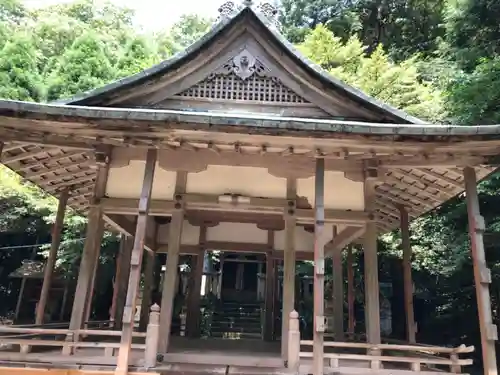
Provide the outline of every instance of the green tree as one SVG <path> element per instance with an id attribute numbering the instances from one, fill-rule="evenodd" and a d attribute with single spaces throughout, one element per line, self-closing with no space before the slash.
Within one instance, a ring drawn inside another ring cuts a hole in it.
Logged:
<path id="1" fill-rule="evenodd" d="M 37 69 L 37 53 L 31 38 L 20 33 L 16 33 L 3 47 L 0 51 L 0 97 L 3 98 L 30 101 L 39 101 L 43 99 L 43 93 L 40 76 Z"/>
<path id="2" fill-rule="evenodd" d="M 208 32 L 213 22 L 211 19 L 204 18 L 194 14 L 182 15 L 180 20 L 173 25 L 169 32 L 171 39 L 182 49 L 186 48 L 206 33 Z"/>
<path id="3" fill-rule="evenodd" d="M 99 36 L 92 32 L 87 32 L 75 40 L 71 47 L 63 53 L 61 57 L 57 60 L 56 67 L 48 78 L 48 100 L 54 100 L 62 97 L 66 97 L 95 88 L 111 81 L 116 77 L 116 71 L 111 64 L 104 51 L 104 43 L 100 40 Z"/>

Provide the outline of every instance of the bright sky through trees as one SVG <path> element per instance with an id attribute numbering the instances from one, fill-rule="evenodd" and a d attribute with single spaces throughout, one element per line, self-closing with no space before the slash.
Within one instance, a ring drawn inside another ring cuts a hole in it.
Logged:
<path id="1" fill-rule="evenodd" d="M 178 1 L 174 0 L 111 0 L 110 2 L 118 6 L 124 6 L 135 10 L 136 16 L 136 24 L 144 29 L 157 31 L 168 28 L 180 18 L 182 14 L 194 13 L 206 17 L 216 17 L 219 6 L 226 0 L 182 0 Z M 23 3 L 30 7 L 43 7 L 49 5 L 67 2 L 71 2 L 71 0 L 24 0 Z"/>

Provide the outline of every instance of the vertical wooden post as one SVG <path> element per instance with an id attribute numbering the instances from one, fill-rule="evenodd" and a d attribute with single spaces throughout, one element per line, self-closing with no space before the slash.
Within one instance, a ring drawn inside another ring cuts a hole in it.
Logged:
<path id="1" fill-rule="evenodd" d="M 296 179 L 287 179 L 287 192 L 288 206 L 285 210 L 284 218 L 285 220 L 285 238 L 284 261 L 283 283 L 282 306 L 282 331 L 281 335 L 282 347 L 282 358 L 286 360 L 288 353 L 288 341 L 289 321 L 290 313 L 294 310 L 295 300 L 295 263 L 296 259 L 295 248 L 295 236 L 296 220 L 295 216 L 296 200 Z"/>
<path id="2" fill-rule="evenodd" d="M 159 327 L 160 307 L 155 303 L 151 308 L 149 316 L 149 321 L 147 326 L 146 343 L 144 362 L 144 367 L 148 368 L 152 368 L 156 366 L 157 351 L 159 338 Z"/>
<path id="3" fill-rule="evenodd" d="M 294 309 L 290 314 L 288 320 L 289 318 L 288 349 L 287 364 L 287 368 L 294 373 L 298 373 L 300 362 L 300 332 L 299 315 Z"/>
<path id="4" fill-rule="evenodd" d="M 78 279 L 73 304 L 69 329 L 72 331 L 76 331 L 82 328 L 85 311 L 85 304 L 87 300 L 96 252 L 99 250 L 102 233 L 103 220 L 102 216 L 103 214 L 99 199 L 103 197 L 105 192 L 109 168 L 109 157 L 105 157 L 105 162 L 99 165 L 93 195 L 88 215 L 88 221 L 86 231 L 86 237 L 80 265 Z M 63 354 L 72 354 L 72 346 L 63 346 Z M 76 333 L 68 335 L 67 340 L 79 340 Z"/>
<path id="5" fill-rule="evenodd" d="M 127 374 L 132 341 L 132 336 L 133 332 L 138 291 L 140 280 L 145 238 L 147 234 L 147 227 L 150 202 L 158 151 L 155 149 L 148 149 L 146 157 L 144 176 L 141 194 L 139 202 L 136 231 L 134 239 L 134 247 L 132 251 L 130 272 L 127 295 L 123 317 L 123 325 L 120 346 L 115 374 Z"/>
<path id="6" fill-rule="evenodd" d="M 63 321 L 65 315 L 67 299 L 69 291 L 69 283 L 66 279 L 61 304 L 59 315 L 59 321 Z"/>
<path id="7" fill-rule="evenodd" d="M 416 327 L 414 317 L 413 294 L 413 287 L 412 274 L 411 259 L 412 253 L 410 241 L 409 222 L 409 218 L 407 210 L 402 206 L 399 207 L 400 213 L 400 220 L 403 254 L 403 264 L 404 286 L 404 296 L 407 333 L 407 339 L 409 343 L 416 343 Z"/>
<path id="8" fill-rule="evenodd" d="M 114 329 L 116 326 L 115 318 L 117 307 L 117 303 L 119 288 L 119 282 L 122 272 L 121 268 L 122 268 L 123 247 L 121 239 L 123 238 L 123 233 L 120 240 L 119 250 L 115 258 L 115 275 L 113 281 L 113 288 L 112 303 L 109 312 L 109 317 L 111 325 Z"/>
<path id="9" fill-rule="evenodd" d="M 348 333 L 350 337 L 353 337 L 355 332 L 355 320 L 354 313 L 355 315 L 354 309 L 355 297 L 354 292 L 354 279 L 353 256 L 352 247 L 348 245 L 347 254 L 347 293 L 348 315 Z"/>
<path id="10" fill-rule="evenodd" d="M 182 194 L 185 190 L 187 179 L 187 173 L 178 170 L 175 190 L 176 194 L 176 202 L 175 207 L 177 211 L 173 212 L 170 224 L 170 228 L 166 266 L 162 294 L 160 318 L 160 338 L 158 351 L 165 354 L 168 350 L 169 341 L 170 337 L 174 298 L 176 290 L 176 282 L 178 274 L 178 265 L 181 242 L 182 227 L 184 220 L 184 210 L 182 198 Z"/>
<path id="11" fill-rule="evenodd" d="M 69 189 L 64 189 L 60 194 L 57 212 L 54 224 L 52 228 L 52 235 L 51 246 L 45 267 L 42 287 L 38 304 L 37 304 L 35 324 L 40 325 L 44 323 L 44 318 L 45 310 L 51 286 L 55 263 L 61 240 L 61 236 L 64 223 L 65 212 L 69 196 Z"/>
<path id="12" fill-rule="evenodd" d="M 156 259 L 156 248 L 151 251 L 146 251 L 145 256 L 144 279 L 142 296 L 141 307 L 141 312 L 139 326 L 140 331 L 144 332 L 147 328 L 150 314 L 152 294 L 153 292 L 154 275 Z M 153 236 L 155 243 L 155 248 L 156 246 L 157 232 L 158 228 L 158 224 L 155 222 L 152 224 L 154 225 Z"/>
<path id="13" fill-rule="evenodd" d="M 495 347 L 495 342 L 498 338 L 497 328 L 492 319 L 489 285 L 491 282 L 491 273 L 486 263 L 483 238 L 485 227 L 484 219 L 480 214 L 476 175 L 475 170 L 469 166 L 464 169 L 464 177 L 468 214 L 469 235 L 471 243 L 471 254 L 473 262 L 474 276 L 480 328 L 483 363 L 483 370 L 485 375 L 497 375 L 497 367 Z"/>
<path id="14" fill-rule="evenodd" d="M 325 328 L 324 305 L 324 273 L 325 268 L 324 249 L 325 240 L 324 239 L 324 222 L 325 218 L 324 205 L 324 165 L 325 163 L 323 158 L 316 158 L 315 185 L 315 213 L 314 236 L 314 302 L 313 357 L 313 375 L 322 375 L 324 370 L 324 334 Z"/>
<path id="15" fill-rule="evenodd" d="M 371 344 L 380 344 L 381 340 L 380 325 L 379 290 L 378 269 L 377 238 L 378 237 L 376 222 L 372 220 L 366 224 L 366 231 L 363 239 L 365 268 L 365 304 L 366 330 L 367 342 Z M 375 184 L 375 180 L 369 176 L 365 176 L 364 187 L 365 210 L 373 214 L 376 197 Z M 378 369 L 380 366 L 380 361 L 372 361 L 371 365 L 372 369 Z M 380 355 L 380 350 L 369 350 L 370 355 Z"/>
<path id="16" fill-rule="evenodd" d="M 273 309 L 274 299 L 274 288 L 275 284 L 274 280 L 275 276 L 274 260 L 272 256 L 272 251 L 274 247 L 274 231 L 268 229 L 268 242 L 269 250 L 266 254 L 266 270 L 265 293 L 265 314 L 264 337 L 266 341 L 273 341 L 274 313 Z"/>
<path id="17" fill-rule="evenodd" d="M 16 305 L 14 317 L 14 321 L 17 321 L 20 311 L 25 288 L 26 284 L 27 278 L 23 276 L 21 283 L 20 289 Z M 36 243 L 33 247 L 32 254 L 31 252 L 30 260 L 34 260 L 37 253 L 39 239 L 37 236 Z M 0 141 L 0 147 L 2 143 Z"/>
<path id="18" fill-rule="evenodd" d="M 156 259 L 156 254 L 151 251 L 146 251 L 145 256 L 145 260 L 144 275 L 142 295 L 141 308 L 139 325 L 139 329 L 142 333 L 147 329 L 150 312 L 151 305 L 152 291 L 152 286 L 154 275 L 154 270 Z"/>
<path id="19" fill-rule="evenodd" d="M 116 301 L 116 306 L 115 313 L 112 319 L 113 323 L 114 329 L 119 330 L 122 328 L 123 316 L 128 288 L 128 279 L 130 271 L 131 254 L 133 249 L 134 241 L 133 237 L 122 234 L 120 242 L 120 271 L 119 275 L 116 275 L 115 285 L 117 290 Z"/>
<path id="20" fill-rule="evenodd" d="M 200 334 L 200 317 L 201 287 L 203 277 L 204 261 L 205 253 L 206 233 L 207 229 L 205 225 L 200 226 L 199 243 L 199 252 L 196 256 L 196 262 L 190 275 L 191 287 L 189 291 L 188 302 L 187 319 L 186 326 L 188 337 L 198 337 Z"/>
<path id="21" fill-rule="evenodd" d="M 98 230 L 98 234 L 96 237 L 96 241 L 98 241 L 94 246 L 96 247 L 95 256 L 93 260 L 92 269 L 92 277 L 91 277 L 88 289 L 88 293 L 86 297 L 86 304 L 84 319 L 84 323 L 89 321 L 92 311 L 92 305 L 96 279 L 99 266 L 100 253 L 101 249 L 101 243 L 103 235 L 104 227 L 104 222 L 105 221 L 101 220 Z"/>

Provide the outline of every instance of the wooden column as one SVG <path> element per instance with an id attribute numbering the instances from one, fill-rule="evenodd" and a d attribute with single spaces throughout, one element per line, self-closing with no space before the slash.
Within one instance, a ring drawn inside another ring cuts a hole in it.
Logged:
<path id="1" fill-rule="evenodd" d="M 352 246 L 348 246 L 347 253 L 347 294 L 348 316 L 348 333 L 351 338 L 355 332 L 355 316 L 354 305 L 355 301 L 354 278 L 353 257 Z"/>
<path id="2" fill-rule="evenodd" d="M 332 253 L 333 282 L 333 286 L 332 290 L 333 294 L 333 330 L 334 336 L 336 341 L 342 341 L 344 334 L 343 312 L 344 304 L 344 285 L 342 263 L 342 249 L 337 249 Z"/>
<path id="3" fill-rule="evenodd" d="M 495 342 L 498 338 L 497 328 L 492 319 L 489 285 L 491 282 L 491 272 L 486 263 L 483 236 L 485 228 L 484 218 L 480 214 L 479 202 L 478 198 L 476 174 L 474 169 L 467 166 L 464 170 L 464 176 L 468 214 L 469 235 L 471 243 L 471 254 L 473 262 L 474 276 L 480 328 L 483 365 L 483 373 L 486 375 L 497 375 L 497 367 L 495 347 Z"/>
<path id="4" fill-rule="evenodd" d="M 295 263 L 296 259 L 295 248 L 295 236 L 296 220 L 295 216 L 296 192 L 296 179 L 287 179 L 287 192 L 288 206 L 284 215 L 285 223 L 285 238 L 283 284 L 282 305 L 282 329 L 281 338 L 282 344 L 281 348 L 282 358 L 286 360 L 288 353 L 288 337 L 290 317 L 291 312 L 294 311 L 295 297 Z"/>
<path id="5" fill-rule="evenodd" d="M 91 317 L 92 309 L 92 305 L 96 279 L 99 266 L 99 262 L 101 249 L 101 243 L 103 235 L 104 229 L 104 221 L 101 219 L 96 238 L 97 243 L 95 244 L 96 248 L 95 256 L 93 260 L 92 269 L 92 276 L 90 280 L 89 288 L 88 289 L 89 291 L 86 297 L 84 323 L 89 321 Z"/>
<path id="6" fill-rule="evenodd" d="M 325 328 L 324 305 L 324 271 L 325 267 L 324 248 L 325 242 L 323 233 L 325 216 L 324 209 L 324 158 L 316 158 L 315 186 L 315 213 L 314 236 L 314 297 L 313 348 L 313 375 L 322 375 L 324 370 L 324 334 Z"/>
<path id="7" fill-rule="evenodd" d="M 400 213 L 400 221 L 402 242 L 403 256 L 404 293 L 404 297 L 407 339 L 409 343 L 416 343 L 416 327 L 414 317 L 413 294 L 412 268 L 411 263 L 412 252 L 410 243 L 409 220 L 408 213 L 404 206 L 399 207 Z"/>
<path id="8" fill-rule="evenodd" d="M 144 255 L 145 259 L 144 272 L 144 279 L 142 295 L 141 308 L 141 313 L 140 317 L 139 328 L 142 332 L 146 331 L 149 319 L 152 303 L 151 303 L 154 286 L 154 278 L 156 259 L 156 248 L 152 251 L 147 251 Z M 155 222 L 153 222 L 154 228 L 153 233 L 153 237 L 155 241 L 155 248 L 157 247 L 156 241 L 157 237 L 158 224 Z"/>
<path id="9" fill-rule="evenodd" d="M 266 271 L 265 294 L 265 313 L 264 336 L 265 341 L 273 341 L 274 321 L 274 310 L 273 306 L 274 304 L 275 268 L 274 266 L 275 262 L 272 256 L 272 252 L 274 247 L 274 231 L 268 229 L 268 244 L 270 248 L 266 255 Z"/>
<path id="10" fill-rule="evenodd" d="M 175 205 L 177 210 L 172 215 L 168 244 L 166 267 L 162 292 L 162 297 L 160 315 L 160 338 L 158 351 L 165 354 L 168 350 L 171 327 L 174 299 L 176 288 L 176 282 L 178 274 L 178 266 L 181 241 L 182 228 L 184 220 L 184 210 L 181 193 L 184 193 L 187 180 L 187 173 L 179 171 L 177 174 L 176 188 L 175 189 L 177 201 Z"/>
<path id="11" fill-rule="evenodd" d="M 137 223 L 130 265 L 128 288 L 123 319 L 123 325 L 120 346 L 115 374 L 127 374 L 131 348 L 138 291 L 140 282 L 142 261 L 143 261 L 144 244 L 147 233 L 148 216 L 158 151 L 150 148 L 147 152 L 143 182 L 138 209 Z"/>
<path id="12" fill-rule="evenodd" d="M 96 180 L 93 196 L 87 217 L 88 221 L 86 231 L 86 237 L 80 265 L 78 278 L 72 310 L 69 329 L 75 331 L 82 328 L 85 311 L 85 305 L 89 292 L 89 288 L 91 280 L 96 252 L 99 251 L 102 234 L 103 212 L 98 200 L 103 197 L 105 192 L 109 167 L 109 158 L 105 158 L 107 159 L 104 163 L 99 165 Z M 70 354 L 72 351 L 72 347 L 66 346 L 62 349 L 64 354 Z M 77 340 L 77 337 L 73 336 L 73 340 Z M 70 336 L 67 340 L 71 340 Z"/>
<path id="13" fill-rule="evenodd" d="M 45 310 L 51 286 L 53 272 L 54 272 L 55 263 L 61 240 L 61 236 L 64 223 L 65 212 L 69 196 L 69 189 L 65 189 L 60 194 L 57 212 L 54 224 L 52 228 L 52 232 L 51 247 L 44 271 L 44 277 L 39 300 L 36 311 L 35 324 L 40 325 L 44 323 L 44 318 Z"/>
<path id="14" fill-rule="evenodd" d="M 371 344 L 378 344 L 381 342 L 380 323 L 379 290 L 378 269 L 377 236 L 378 236 L 376 222 L 372 221 L 366 224 L 366 231 L 363 240 L 365 271 L 365 304 L 366 332 L 367 342 Z M 367 176 L 364 183 L 365 210 L 372 213 L 375 211 L 374 206 L 376 198 L 375 185 L 375 180 Z M 372 361 L 372 367 L 376 369 L 379 365 L 379 361 Z M 380 354 L 380 350 L 370 352 L 370 354 L 376 355 Z"/>
<path id="15" fill-rule="evenodd" d="M 122 234 L 120 242 L 120 255 L 119 259 L 120 263 L 119 272 L 115 277 L 116 297 L 116 307 L 111 319 L 115 322 L 113 325 L 115 329 L 121 329 L 123 320 L 123 316 L 128 288 L 128 280 L 130 272 L 130 264 L 132 251 L 134 243 L 134 237 Z"/>
<path id="16" fill-rule="evenodd" d="M 200 320 L 201 287 L 203 275 L 205 251 L 206 235 L 207 228 L 204 226 L 200 226 L 199 245 L 199 252 L 196 256 L 195 264 L 190 275 L 190 285 L 187 315 L 187 324 L 186 326 L 188 337 L 198 337 L 200 334 Z"/>

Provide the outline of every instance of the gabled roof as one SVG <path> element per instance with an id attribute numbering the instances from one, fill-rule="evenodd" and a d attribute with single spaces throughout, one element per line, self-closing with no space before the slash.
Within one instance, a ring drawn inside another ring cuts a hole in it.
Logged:
<path id="1" fill-rule="evenodd" d="M 238 25 L 248 23 L 255 23 L 263 34 L 258 35 L 263 39 L 275 44 L 301 68 L 308 72 L 312 77 L 320 82 L 323 87 L 334 91 L 372 110 L 381 114 L 389 120 L 386 122 L 401 123 L 426 124 L 426 122 L 378 100 L 347 84 L 334 77 L 301 54 L 275 27 L 270 25 L 269 19 L 250 5 L 244 5 L 231 16 L 224 18 L 212 27 L 210 31 L 186 49 L 170 58 L 152 67 L 131 76 L 123 78 L 102 87 L 56 102 L 62 104 L 84 105 L 97 106 L 105 99 L 137 85 L 141 85 L 150 80 L 167 73 L 180 67 L 197 56 L 209 46 L 217 42 L 222 34 L 229 32 Z"/>

